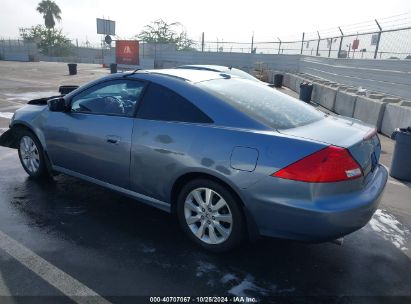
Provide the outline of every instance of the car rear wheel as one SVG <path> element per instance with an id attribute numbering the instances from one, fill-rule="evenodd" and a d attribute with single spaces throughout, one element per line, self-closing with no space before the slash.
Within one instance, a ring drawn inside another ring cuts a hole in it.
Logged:
<path id="1" fill-rule="evenodd" d="M 42 147 L 36 136 L 29 131 L 23 130 L 20 133 L 20 137 L 19 141 L 18 150 L 20 161 L 24 169 L 31 177 L 38 178 L 47 177 L 48 175 L 46 166 Z"/>
<path id="2" fill-rule="evenodd" d="M 205 248 L 212 251 L 218 252 L 230 250 L 240 243 L 243 238 L 244 224 L 242 213 L 239 204 L 231 193 L 223 186 L 211 180 L 203 179 L 197 179 L 186 184 L 182 189 L 178 198 L 177 207 L 177 213 L 180 225 L 187 236 L 196 243 Z"/>

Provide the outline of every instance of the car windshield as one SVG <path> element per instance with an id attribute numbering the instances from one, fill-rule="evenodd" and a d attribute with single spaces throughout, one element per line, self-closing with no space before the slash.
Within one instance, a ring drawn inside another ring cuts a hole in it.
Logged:
<path id="1" fill-rule="evenodd" d="M 317 110 L 301 101 L 273 89 L 262 84 L 243 79 L 220 79 L 201 82 L 197 84 L 198 86 L 228 103 L 249 116 L 275 129 L 288 129 L 312 123 L 321 119 L 324 117 L 324 113 Z"/>

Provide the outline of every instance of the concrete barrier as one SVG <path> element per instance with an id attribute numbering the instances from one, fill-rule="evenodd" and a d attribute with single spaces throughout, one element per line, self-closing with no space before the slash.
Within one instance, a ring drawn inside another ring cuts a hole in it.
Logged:
<path id="1" fill-rule="evenodd" d="M 337 89 L 332 88 L 328 86 L 323 85 L 316 96 L 317 102 L 321 105 L 329 110 L 334 111 L 335 100 L 336 100 Z"/>
<path id="2" fill-rule="evenodd" d="M 302 76 L 298 75 L 296 75 L 295 80 L 296 81 L 295 84 L 295 93 L 296 91 L 299 95 L 300 91 L 300 85 L 304 80 L 304 78 Z"/>
<path id="3" fill-rule="evenodd" d="M 344 91 L 352 87 L 344 85 L 339 85 L 338 87 L 338 91 Z"/>
<path id="4" fill-rule="evenodd" d="M 354 87 L 350 87 L 345 90 L 347 93 L 357 93 L 358 91 L 358 89 Z"/>
<path id="5" fill-rule="evenodd" d="M 266 82 L 273 84 L 271 83 L 273 83 L 274 75 L 274 71 L 268 69 L 263 72 L 263 78 L 266 78 Z"/>
<path id="6" fill-rule="evenodd" d="M 296 80 L 296 76 L 293 74 L 289 74 L 289 87 L 287 87 L 293 91 L 296 91 L 296 86 L 295 88 Z"/>
<path id="7" fill-rule="evenodd" d="M 386 104 L 378 100 L 374 100 L 369 98 L 365 96 L 358 96 L 356 100 L 354 113 L 353 117 L 360 120 L 364 122 L 375 126 L 379 132 L 381 131 L 381 127 Z"/>
<path id="8" fill-rule="evenodd" d="M 356 104 L 356 101 L 358 96 L 354 94 L 346 92 L 347 91 L 337 91 L 336 95 L 335 100 L 334 110 L 337 114 L 349 117 L 353 117 Z"/>
<path id="9" fill-rule="evenodd" d="M 401 99 L 397 97 L 385 97 L 381 99 L 382 102 L 387 103 L 397 103 L 401 102 Z"/>
<path id="10" fill-rule="evenodd" d="M 395 129 L 396 128 L 405 128 L 411 126 L 411 107 L 407 106 L 402 106 L 398 104 L 394 103 L 390 103 L 386 105 L 383 117 L 381 130 L 384 135 L 390 136 Z"/>
<path id="11" fill-rule="evenodd" d="M 321 90 L 323 86 L 323 85 L 318 82 L 313 82 L 313 87 L 312 96 L 311 100 L 317 103 L 319 103 L 320 95 L 321 97 Z"/>
<path id="12" fill-rule="evenodd" d="M 409 100 L 404 100 L 403 102 L 402 100 L 399 104 L 399 105 L 409 107 L 411 107 L 411 101 Z"/>
<path id="13" fill-rule="evenodd" d="M 288 89 L 290 86 L 290 73 L 285 73 L 283 79 L 283 86 L 287 87 Z"/>
<path id="14" fill-rule="evenodd" d="M 371 93 L 373 94 L 369 94 L 368 97 L 369 98 L 375 100 L 380 100 L 384 98 L 385 97 L 386 97 L 385 95 L 381 94 Z"/>

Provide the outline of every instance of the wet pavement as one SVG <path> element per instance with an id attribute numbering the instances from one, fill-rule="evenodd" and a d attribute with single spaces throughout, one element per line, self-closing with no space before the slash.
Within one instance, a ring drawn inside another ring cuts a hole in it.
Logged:
<path id="1" fill-rule="evenodd" d="M 13 296 L 0 298 L 0 302 L 19 303 L 29 299 L 41 303 L 54 300 L 67 303 L 80 302 L 63 296 L 76 281 L 112 303 L 134 302 L 149 302 L 149 298 L 139 298 L 133 296 L 250 296 L 265 302 L 288 303 L 384 303 L 388 301 L 395 303 L 411 303 L 411 184 L 390 178 L 379 209 L 366 227 L 346 237 L 343 246 L 331 244 L 307 244 L 283 240 L 265 239 L 245 244 L 234 252 L 219 254 L 208 253 L 191 244 L 181 233 L 176 223 L 168 214 L 103 188 L 61 174 L 48 181 L 37 181 L 29 178 L 20 165 L 16 150 L 0 147 L 0 296 Z M 389 168 L 394 143 L 389 138 L 381 137 L 383 151 L 381 162 Z M 1 87 L 5 77 L 0 60 L 0 113 L 8 106 L 10 89 Z M 86 65 L 84 73 L 97 73 L 87 77 L 92 78 L 107 72 L 91 72 L 99 66 Z M 53 90 L 54 81 L 44 90 Z M 23 70 L 24 64 L 14 64 Z M 19 107 L 24 102 L 16 99 Z"/>

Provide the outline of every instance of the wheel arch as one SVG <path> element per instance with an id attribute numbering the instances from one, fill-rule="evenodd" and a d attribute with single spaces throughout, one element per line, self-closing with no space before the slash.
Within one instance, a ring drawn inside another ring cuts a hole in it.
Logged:
<path id="1" fill-rule="evenodd" d="M 10 126 L 10 130 L 9 131 L 11 132 L 8 144 L 7 143 L 7 147 L 15 149 L 18 149 L 19 131 L 22 130 L 26 130 L 32 132 L 38 139 L 38 137 L 35 133 L 30 126 L 25 123 L 21 122 L 17 122 Z"/>
<path id="2" fill-rule="evenodd" d="M 254 219 L 248 211 L 241 196 L 230 183 L 227 182 L 220 178 L 208 173 L 200 172 L 188 172 L 179 176 L 175 181 L 171 189 L 170 197 L 171 213 L 176 214 L 177 199 L 180 192 L 183 186 L 190 181 L 196 179 L 202 178 L 211 180 L 221 184 L 230 192 L 239 203 L 242 214 L 245 220 L 247 233 L 250 240 L 254 240 L 258 238 L 259 235 L 257 226 Z"/>
<path id="3" fill-rule="evenodd" d="M 19 120 L 18 121 L 14 121 L 12 125 L 10 126 L 12 130 L 17 130 L 22 128 L 27 130 L 33 133 L 37 138 L 40 142 L 44 151 L 47 151 L 46 146 L 44 134 L 42 132 L 39 128 L 36 128 L 25 121 Z"/>

